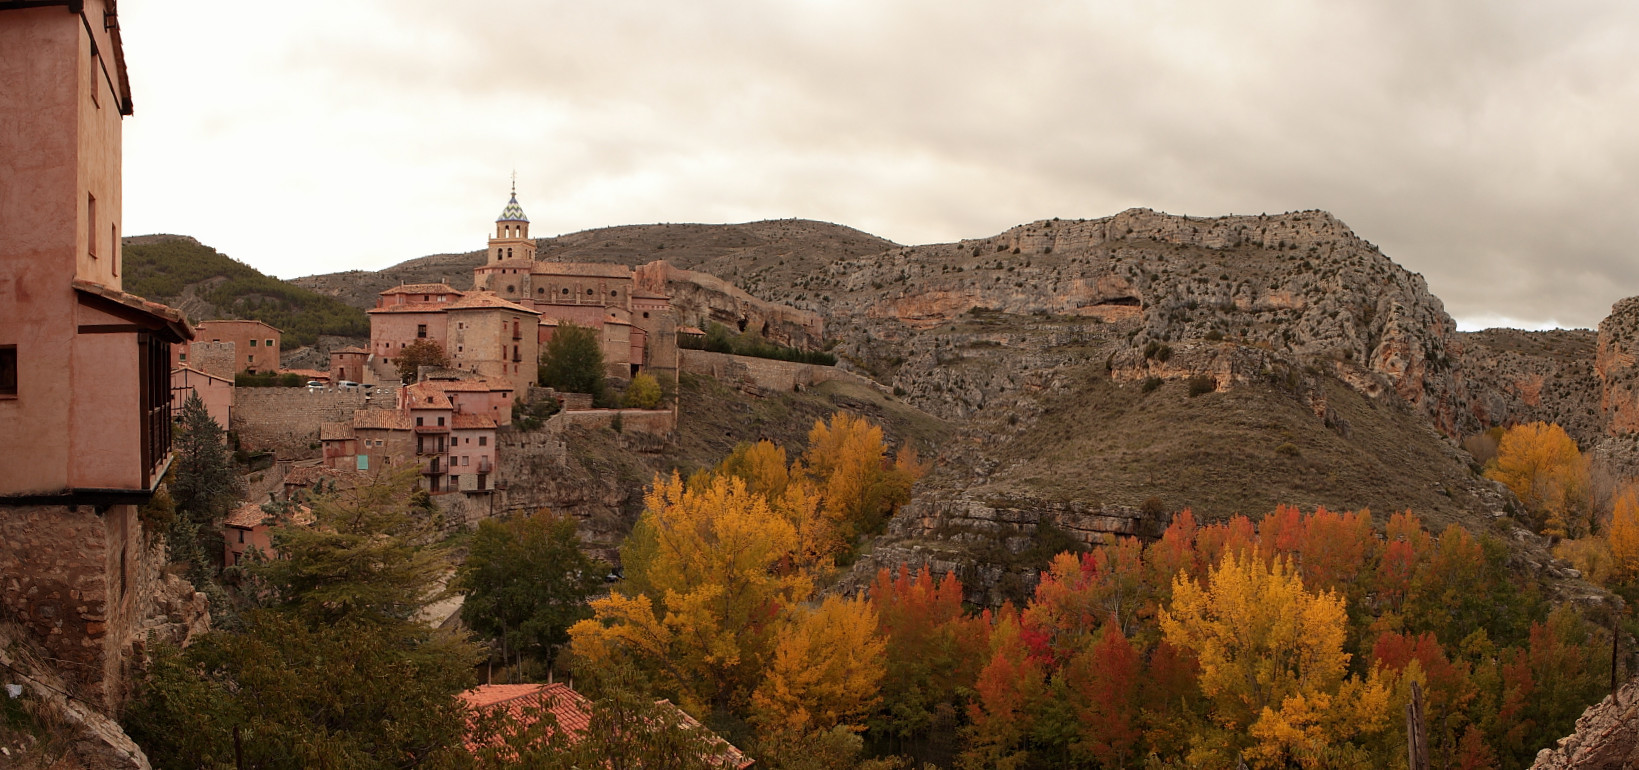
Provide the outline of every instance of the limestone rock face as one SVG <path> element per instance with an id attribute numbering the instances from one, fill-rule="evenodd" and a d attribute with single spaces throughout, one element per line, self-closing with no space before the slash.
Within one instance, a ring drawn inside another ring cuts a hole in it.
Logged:
<path id="1" fill-rule="evenodd" d="M 1615 304 L 1609 316 L 1599 324 L 1595 370 L 1601 387 L 1600 398 L 1600 410 L 1605 422 L 1606 432 L 1611 435 L 1639 432 L 1639 369 L 1635 365 L 1635 354 L 1639 352 L 1639 297 L 1631 297 Z"/>
<path id="2" fill-rule="evenodd" d="M 1629 770 L 1639 767 L 1639 679 L 1621 686 L 1617 692 L 1590 708 L 1577 720 L 1575 732 L 1559 741 L 1555 747 L 1541 750 L 1530 770 Z"/>
<path id="3" fill-rule="evenodd" d="M 1340 361 L 1360 390 L 1376 398 L 1391 393 L 1424 411 L 1440 430 L 1450 436 L 1477 427 L 1454 355 L 1455 325 L 1421 277 L 1399 267 L 1330 214 L 1314 210 L 1276 216 L 1184 217 L 1135 208 L 1101 220 L 1032 222 L 988 239 L 893 249 L 875 255 L 840 261 L 777 296 L 779 300 L 821 311 L 851 361 L 923 399 L 927 395 L 909 386 L 929 379 L 927 347 L 917 339 L 980 309 L 1019 316 L 1078 317 L 1136 326 L 1111 369 L 1117 378 L 1214 376 L 1225 387 L 1261 372 L 1260 355 L 1330 368 Z M 1249 355 L 1221 347 L 1210 362 L 1196 354 L 1188 364 L 1155 359 L 1156 346 L 1178 347 L 1203 340 L 1231 342 Z"/>

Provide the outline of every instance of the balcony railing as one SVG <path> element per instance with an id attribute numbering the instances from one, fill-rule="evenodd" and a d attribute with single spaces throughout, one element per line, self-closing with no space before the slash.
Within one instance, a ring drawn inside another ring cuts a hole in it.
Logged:
<path id="1" fill-rule="evenodd" d="M 430 461 L 422 463 L 420 472 L 423 475 L 437 476 L 442 475 L 448 470 L 447 466 L 438 458 L 432 458 Z"/>
<path id="2" fill-rule="evenodd" d="M 493 472 L 492 464 L 488 457 L 481 458 L 477 467 L 477 473 L 482 474 L 487 474 Z"/>

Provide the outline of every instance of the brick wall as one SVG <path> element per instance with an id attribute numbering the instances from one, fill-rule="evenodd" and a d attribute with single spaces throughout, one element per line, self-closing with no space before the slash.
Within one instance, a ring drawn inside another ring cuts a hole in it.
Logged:
<path id="1" fill-rule="evenodd" d="M 303 459 L 321 456 L 318 446 L 320 423 L 349 421 L 354 411 L 363 408 L 392 408 L 397 405 L 394 390 L 378 388 L 372 397 L 362 390 L 309 390 L 305 388 L 238 388 L 231 422 L 242 448 L 248 450 L 274 450 L 280 459 Z"/>

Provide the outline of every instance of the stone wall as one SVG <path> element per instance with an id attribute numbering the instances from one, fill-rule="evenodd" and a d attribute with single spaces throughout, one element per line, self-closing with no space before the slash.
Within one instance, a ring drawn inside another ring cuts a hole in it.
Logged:
<path id="1" fill-rule="evenodd" d="M 153 634 L 178 644 L 209 623 L 204 597 L 162 568 L 166 560 L 161 542 L 143 536 L 135 505 L 103 506 L 0 506 L 0 613 L 28 631 L 32 641 L 49 654 L 72 694 L 109 713 L 117 712 L 127 697 L 133 656 L 144 651 Z"/>
<path id="2" fill-rule="evenodd" d="M 362 390 L 309 390 L 305 388 L 238 388 L 231 429 L 238 435 L 241 448 L 248 450 L 273 450 L 280 459 L 302 459 L 320 456 L 319 429 L 323 422 L 347 422 L 355 410 L 366 408 L 392 408 L 396 406 L 395 391 L 378 389 L 371 395 Z"/>
<path id="3" fill-rule="evenodd" d="M 237 361 L 235 343 L 230 341 L 217 343 L 205 342 L 194 342 L 189 345 L 187 366 L 196 370 L 232 381 L 235 374 L 235 366 Z"/>
<path id="4" fill-rule="evenodd" d="M 712 377 L 728 385 L 750 392 L 789 392 L 828 381 L 845 381 L 881 390 L 887 390 L 878 383 L 834 366 L 825 366 L 688 349 L 679 350 L 681 356 L 680 369 L 686 372 Z"/>

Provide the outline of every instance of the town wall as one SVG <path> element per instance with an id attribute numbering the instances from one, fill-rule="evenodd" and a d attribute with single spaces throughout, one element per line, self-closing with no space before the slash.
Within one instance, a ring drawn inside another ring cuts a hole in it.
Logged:
<path id="1" fill-rule="evenodd" d="M 770 392 L 788 392 L 830 381 L 850 382 L 879 390 L 886 390 L 881 384 L 834 366 L 825 366 L 688 349 L 680 349 L 679 354 L 681 371 L 713 377 L 726 384 L 745 390 L 758 390 Z"/>
<path id="2" fill-rule="evenodd" d="M 376 388 L 373 396 L 363 390 L 311 390 L 304 388 L 237 388 L 231 428 L 238 437 L 240 447 L 247 450 L 273 450 L 280 459 L 303 459 L 321 456 L 319 429 L 323 422 L 348 422 L 359 408 L 396 408 L 396 388 Z"/>

